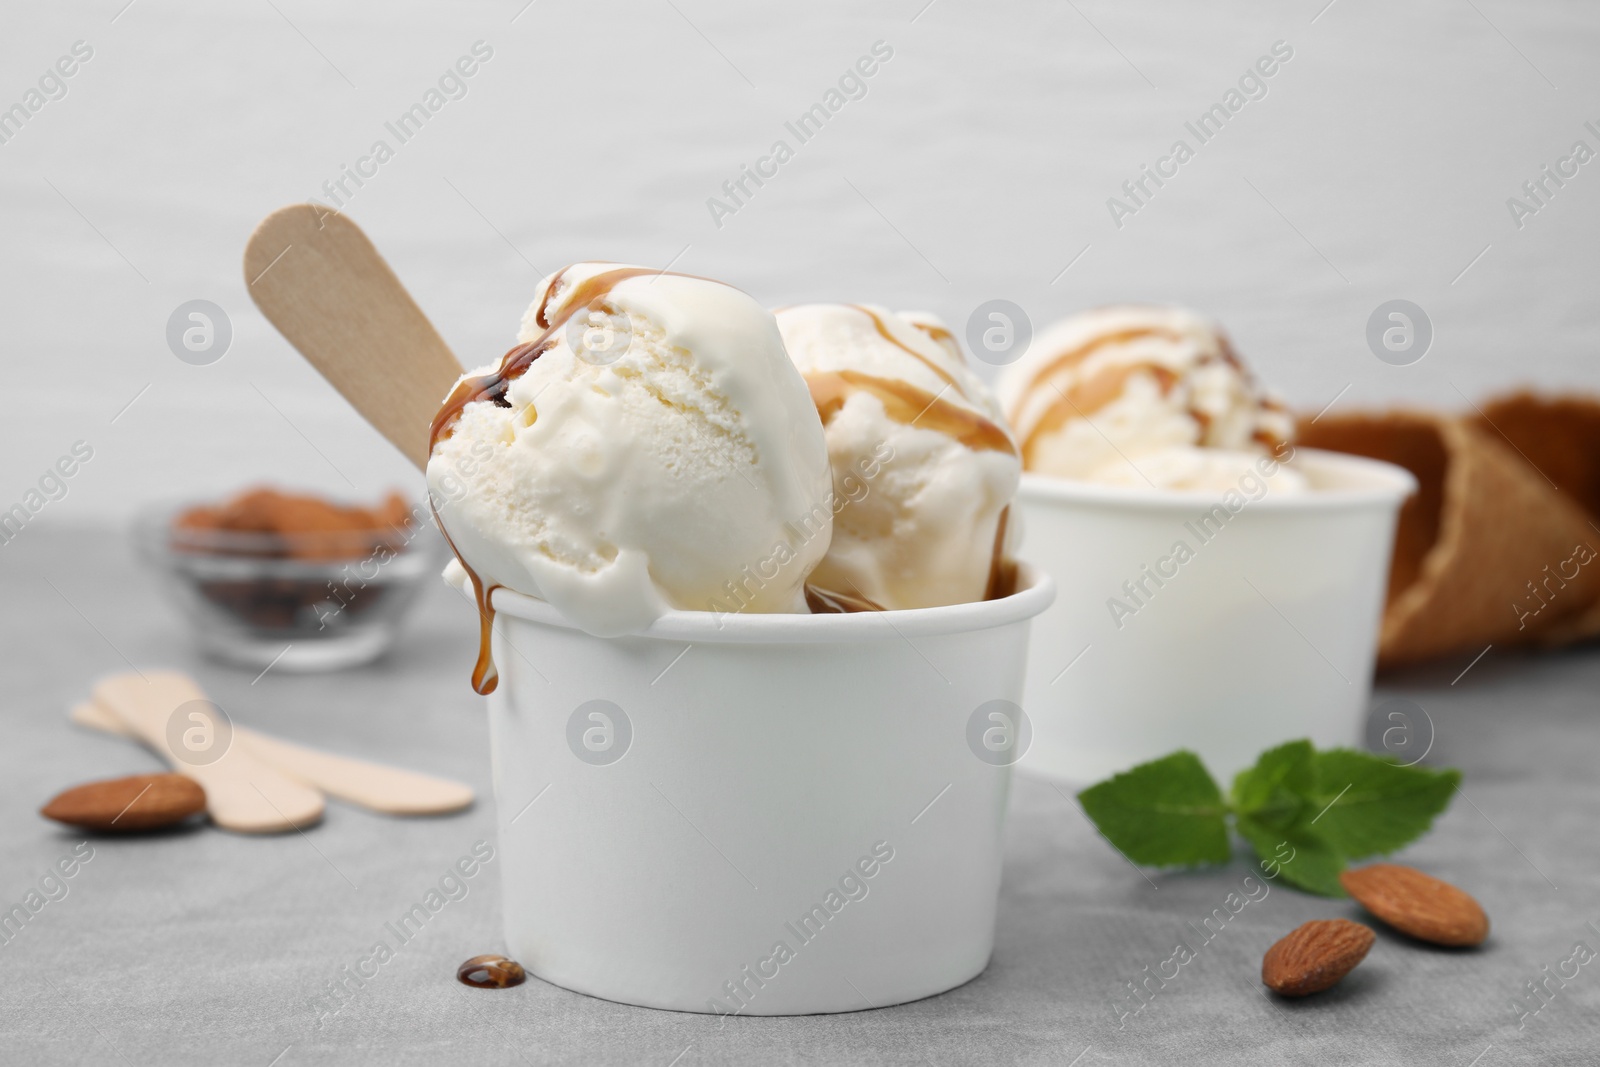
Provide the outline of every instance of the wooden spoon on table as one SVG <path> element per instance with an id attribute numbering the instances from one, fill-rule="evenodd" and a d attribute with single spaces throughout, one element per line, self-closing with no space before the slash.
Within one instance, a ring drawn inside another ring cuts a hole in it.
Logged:
<path id="1" fill-rule="evenodd" d="M 217 826 L 243 833 L 268 833 L 303 829 L 320 821 L 324 811 L 323 794 L 267 765 L 244 745 L 233 745 L 220 733 L 204 694 L 193 680 L 178 672 L 151 671 L 146 674 L 122 674 L 104 678 L 92 688 L 94 701 L 114 713 L 123 726 L 168 761 L 172 769 L 199 783 L 205 790 L 208 814 Z M 174 746 L 199 731 L 198 742 L 181 755 Z"/>
<path id="2" fill-rule="evenodd" d="M 376 812 L 393 815 L 430 815 L 454 812 L 472 806 L 475 792 L 469 786 L 446 779 L 313 749 L 234 724 L 232 728 L 232 744 L 246 746 L 255 756 L 286 775 L 331 796 Z M 115 713 L 92 699 L 71 709 L 70 719 L 80 726 L 122 736 L 137 737 Z"/>

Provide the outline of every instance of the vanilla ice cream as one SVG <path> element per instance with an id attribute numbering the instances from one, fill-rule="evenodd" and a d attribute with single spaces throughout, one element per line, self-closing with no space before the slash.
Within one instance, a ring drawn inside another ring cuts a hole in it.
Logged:
<path id="1" fill-rule="evenodd" d="M 711 280 L 612 264 L 582 263 L 543 280 L 521 326 L 518 344 L 498 362 L 463 376 L 436 419 L 427 476 L 442 527 L 475 583 L 486 620 L 488 592 L 498 585 L 548 601 L 574 624 L 599 637 L 639 631 L 668 610 L 805 612 L 805 579 L 829 547 L 831 531 L 831 479 L 822 427 L 803 380 L 787 357 L 773 315 L 738 289 Z M 493 688 L 492 665 L 474 683 Z"/>
<path id="2" fill-rule="evenodd" d="M 1281 403 L 1258 386 L 1216 324 L 1180 308 L 1128 305 L 1100 308 L 1063 321 L 1036 336 L 1023 359 L 1006 370 L 999 387 L 1002 403 L 1020 444 L 1024 464 L 1028 471 L 1103 484 L 1170 489 L 1227 490 L 1266 453 L 1285 459 L 1295 423 Z M 1278 467 L 1271 480 L 1273 490 L 1295 492 L 1306 489 L 1304 478 L 1289 467 Z"/>
<path id="3" fill-rule="evenodd" d="M 817 588 L 846 597 L 859 597 L 887 609 L 921 608 L 976 601 L 997 594 L 1014 525 L 1007 524 L 1007 510 L 1020 478 L 1019 453 L 992 397 L 971 371 L 949 331 L 935 317 L 917 313 L 899 314 L 865 305 L 819 304 L 779 309 L 776 318 L 790 356 L 803 374 L 824 424 L 836 494 L 832 545 L 811 578 Z"/>

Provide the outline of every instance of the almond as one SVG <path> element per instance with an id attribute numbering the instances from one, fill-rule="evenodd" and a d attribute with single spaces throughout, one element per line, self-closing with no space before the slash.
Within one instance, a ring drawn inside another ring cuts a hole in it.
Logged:
<path id="1" fill-rule="evenodd" d="M 193 780 L 175 773 L 162 773 L 127 777 L 90 782 L 62 792 L 41 809 L 41 814 L 60 823 L 103 832 L 134 832 L 169 826 L 205 810 L 206 800 L 203 788 Z"/>
<path id="2" fill-rule="evenodd" d="M 1262 964 L 1262 979 L 1265 985 L 1281 995 L 1298 997 L 1325 990 L 1335 985 L 1364 959 L 1375 940 L 1375 933 L 1365 925 L 1341 919 L 1308 921 L 1274 944 L 1265 955 Z"/>
<path id="3" fill-rule="evenodd" d="M 1375 864 L 1356 870 L 1346 870 L 1339 875 L 1341 883 L 1348 893 L 1372 914 L 1397 930 L 1414 938 L 1436 944 L 1455 947 L 1474 946 L 1483 942 L 1488 934 L 1489 922 L 1485 912 L 1473 897 L 1454 886 L 1407 866 L 1387 864 Z"/>

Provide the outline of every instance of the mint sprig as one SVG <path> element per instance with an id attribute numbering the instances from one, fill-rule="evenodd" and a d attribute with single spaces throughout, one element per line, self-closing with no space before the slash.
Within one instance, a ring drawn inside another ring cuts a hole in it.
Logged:
<path id="1" fill-rule="evenodd" d="M 1229 808 L 1214 780 L 1193 752 L 1180 751 L 1155 761 L 1143 764 L 1078 794 L 1081 805 L 1103 834 L 1134 862 L 1151 866 L 1183 866 L 1227 862 L 1230 854 L 1225 818 Z"/>
<path id="2" fill-rule="evenodd" d="M 1308 740 L 1285 743 L 1262 754 L 1254 766 L 1238 774 L 1226 798 L 1197 755 L 1186 750 L 1140 765 L 1078 793 L 1079 804 L 1104 837 L 1133 862 L 1147 866 L 1178 867 L 1226 863 L 1230 857 L 1228 823 L 1255 851 L 1264 873 L 1321 896 L 1345 896 L 1337 877 L 1349 861 L 1393 852 L 1424 834 L 1449 803 L 1461 772 L 1402 765 L 1392 758 L 1346 749 L 1317 751 Z"/>

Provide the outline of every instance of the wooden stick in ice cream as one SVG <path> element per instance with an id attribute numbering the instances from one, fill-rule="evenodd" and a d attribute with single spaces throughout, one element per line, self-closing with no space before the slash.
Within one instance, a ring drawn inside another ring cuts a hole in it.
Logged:
<path id="1" fill-rule="evenodd" d="M 362 415 L 420 469 L 428 463 L 430 425 L 441 402 L 463 372 L 459 362 L 365 234 L 349 218 L 309 203 L 279 208 L 259 224 L 244 250 L 244 275 L 252 298 L 265 316 Z"/>

